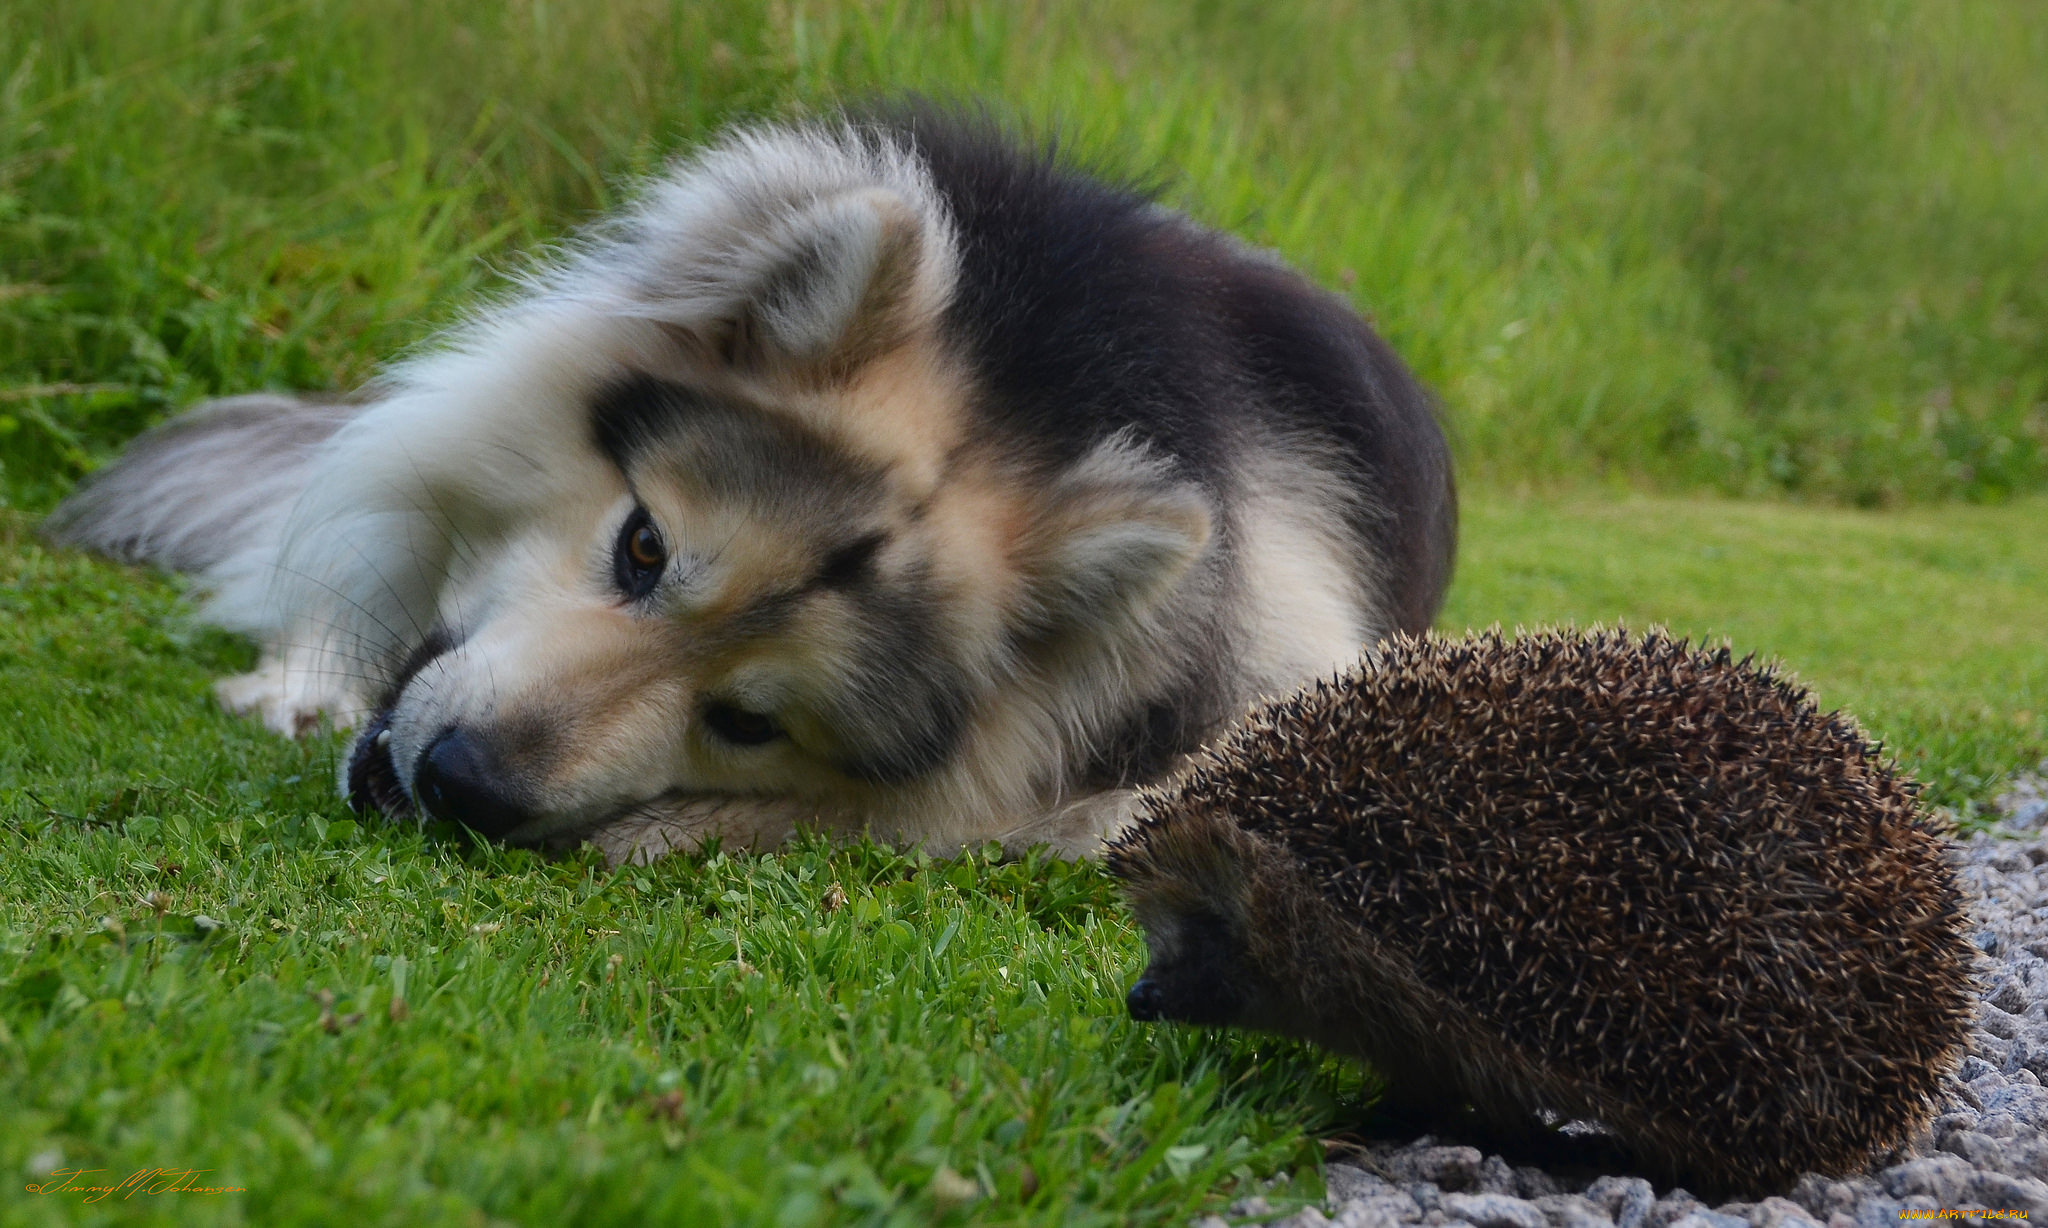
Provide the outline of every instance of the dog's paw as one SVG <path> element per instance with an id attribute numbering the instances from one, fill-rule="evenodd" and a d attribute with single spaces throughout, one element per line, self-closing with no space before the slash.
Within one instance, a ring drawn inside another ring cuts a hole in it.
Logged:
<path id="1" fill-rule="evenodd" d="M 812 808 L 789 799 L 737 797 L 687 797 L 662 799 L 590 832 L 584 839 L 602 852 L 609 865 L 646 864 L 673 853 L 694 853 L 715 837 L 728 847 L 769 851 L 787 841 L 800 826 L 812 828 L 836 827 Z"/>
<path id="2" fill-rule="evenodd" d="M 602 853 L 608 867 L 648 864 L 672 853 L 696 852 L 708 838 L 708 833 L 674 820 L 635 817 L 611 823 L 590 834 L 586 841 Z"/>
<path id="3" fill-rule="evenodd" d="M 323 728 L 346 729 L 357 723 L 363 711 L 363 703 L 348 689 L 320 683 L 319 671 L 303 667 L 295 668 L 281 658 L 262 659 L 254 671 L 221 679 L 213 687 L 218 702 L 230 713 L 257 715 L 268 729 L 291 738 L 303 738 Z"/>
<path id="4" fill-rule="evenodd" d="M 1035 846 L 1045 846 L 1056 856 L 1069 859 L 1092 859 L 1100 856 L 1106 844 L 1135 824 L 1140 809 L 1136 790 L 1120 789 L 1089 795 L 1023 821 L 996 837 L 1007 853 L 1018 855 Z M 927 848 L 936 851 L 938 846 L 927 840 Z"/>

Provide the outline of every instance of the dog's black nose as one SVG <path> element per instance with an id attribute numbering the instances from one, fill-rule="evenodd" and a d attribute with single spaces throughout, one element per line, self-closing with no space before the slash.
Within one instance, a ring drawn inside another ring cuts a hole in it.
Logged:
<path id="1" fill-rule="evenodd" d="M 1126 1002 L 1129 1013 L 1134 1020 L 1142 1022 L 1158 1021 L 1164 1017 L 1163 993 L 1157 983 L 1149 979 L 1141 979 L 1128 990 Z"/>
<path id="2" fill-rule="evenodd" d="M 483 835 L 497 839 L 525 824 L 532 817 L 509 793 L 498 767 L 486 749 L 459 726 L 444 732 L 421 754 L 414 772 L 414 792 L 422 807 L 437 818 L 460 823 Z"/>

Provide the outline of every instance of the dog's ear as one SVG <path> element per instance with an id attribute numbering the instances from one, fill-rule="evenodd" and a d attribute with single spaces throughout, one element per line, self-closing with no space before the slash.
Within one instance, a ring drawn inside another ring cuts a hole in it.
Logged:
<path id="1" fill-rule="evenodd" d="M 813 381 L 839 380 L 907 338 L 915 324 L 920 269 L 925 264 L 929 224 L 916 208 L 893 191 L 878 187 L 852 190 L 809 204 L 771 223 L 739 249 L 710 262 L 720 284 L 653 304 L 658 322 L 698 360 L 749 374 L 786 374 Z"/>
<path id="2" fill-rule="evenodd" d="M 87 478 L 39 527 L 43 536 L 54 543 L 82 547 L 125 561 L 144 562 L 175 571 L 201 573 L 260 542 L 272 542 L 303 487 L 304 469 L 316 448 L 362 409 L 362 405 L 312 402 L 275 394 L 254 394 L 207 402 L 135 439 L 117 460 Z"/>
<path id="3" fill-rule="evenodd" d="M 1189 571 L 1211 539 L 1213 523 L 1211 505 L 1198 486 L 1176 477 L 1143 450 L 1119 436 L 1101 445 L 1059 483 L 1022 545 L 1021 561 L 1030 581 L 1032 621 L 1043 631 L 1056 632 L 1081 624 L 1144 616 Z"/>

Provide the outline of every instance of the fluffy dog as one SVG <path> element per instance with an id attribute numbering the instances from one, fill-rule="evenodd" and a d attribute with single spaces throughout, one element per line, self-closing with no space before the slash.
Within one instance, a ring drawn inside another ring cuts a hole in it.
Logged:
<path id="1" fill-rule="evenodd" d="M 209 403 L 142 437 L 55 512 L 51 537 L 196 575 L 206 618 L 261 643 L 257 670 L 218 685 L 222 702 L 295 736 L 328 721 L 359 727 L 341 782 L 357 808 L 440 816 L 515 843 L 593 839 L 615 858 L 649 857 L 707 839 L 770 847 L 802 825 L 948 849 L 989 840 L 1087 854 L 1125 821 L 1132 787 L 1161 773 L 1249 703 L 1355 660 L 1363 643 L 1430 624 L 1450 574 L 1456 518 L 1448 454 L 1427 397 L 1389 348 L 1343 305 L 1273 260 L 979 119 L 916 108 L 738 131 L 647 185 L 635 205 L 583 237 L 522 287 L 345 404 L 262 394 Z"/>

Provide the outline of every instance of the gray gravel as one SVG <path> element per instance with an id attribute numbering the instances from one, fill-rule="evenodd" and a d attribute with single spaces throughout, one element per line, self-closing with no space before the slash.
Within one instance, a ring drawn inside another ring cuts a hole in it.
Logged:
<path id="1" fill-rule="evenodd" d="M 1958 845 L 1963 882 L 1976 898 L 1974 941 L 1986 956 L 1980 1017 L 1968 1052 L 1931 1127 L 1886 1166 L 1843 1181 L 1809 1174 L 1787 1196 L 1708 1207 L 1682 1189 L 1659 1192 L 1639 1177 L 1569 1178 L 1426 1137 L 1404 1145 L 1380 1144 L 1329 1165 L 1327 1210 L 1307 1208 L 1272 1223 L 1273 1228 L 1377 1228 L 1397 1224 L 1483 1228 L 1867 1228 L 1898 1228 L 1902 1211 L 1983 1208 L 2048 1215 L 2048 1002 L 2048 787 L 2048 763 L 1992 803 L 1999 820 L 1993 834 L 1974 837 Z M 1232 1207 L 1235 1222 L 1269 1222 L 1273 1210 L 1255 1197 Z M 1222 1228 L 1231 1221 L 1211 1216 L 1195 1228 Z"/>

